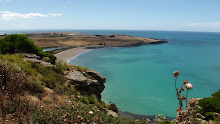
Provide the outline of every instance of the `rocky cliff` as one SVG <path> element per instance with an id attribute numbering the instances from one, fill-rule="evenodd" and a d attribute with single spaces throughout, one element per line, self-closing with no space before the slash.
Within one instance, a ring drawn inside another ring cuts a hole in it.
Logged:
<path id="1" fill-rule="evenodd" d="M 70 85 L 74 85 L 74 87 L 82 92 L 86 92 L 88 95 L 92 95 L 92 94 L 96 95 L 99 100 L 101 100 L 101 93 L 104 89 L 105 88 L 104 83 L 106 82 L 106 78 L 104 77 L 99 73 L 93 70 L 88 70 L 83 72 L 80 70 L 73 70 L 71 71 L 66 71 L 65 73 L 65 77 L 68 81 L 69 86 Z"/>
<path id="2" fill-rule="evenodd" d="M 66 81 L 67 85 L 69 85 L 73 86 L 78 90 L 87 94 L 88 95 L 96 95 L 99 100 L 101 100 L 101 93 L 104 89 L 105 88 L 104 83 L 106 82 L 106 78 L 99 73 L 94 70 L 86 69 L 84 68 L 83 70 L 79 69 L 81 67 L 72 67 L 65 71 L 64 72 L 64 78 Z M 44 60 L 40 60 L 40 57 L 33 54 L 24 53 L 23 56 L 24 60 L 34 62 L 32 63 L 37 63 L 41 64 L 45 66 L 51 66 L 49 67 L 55 66 L 47 62 L 43 59 Z"/>

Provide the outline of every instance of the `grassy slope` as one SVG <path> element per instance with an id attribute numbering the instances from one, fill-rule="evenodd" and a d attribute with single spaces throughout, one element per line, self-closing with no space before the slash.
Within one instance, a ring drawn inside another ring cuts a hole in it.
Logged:
<path id="1" fill-rule="evenodd" d="M 0 96 L 0 112 L 2 121 L 7 120 L 12 123 L 16 122 L 29 123 L 27 122 L 40 123 L 81 123 L 126 123 L 135 123 L 137 122 L 127 119 L 118 117 L 118 118 L 107 115 L 108 105 L 101 101 L 98 101 L 95 95 L 88 96 L 84 95 L 84 96 L 79 92 L 72 86 L 66 85 L 66 81 L 63 72 L 66 70 L 72 70 L 76 69 L 83 71 L 87 70 L 86 68 L 75 66 L 71 66 L 66 64 L 62 62 L 57 62 L 53 67 L 47 67 L 42 65 L 38 63 L 33 63 L 29 61 L 23 61 L 22 55 L 16 54 L 11 55 L 0 55 L 0 64 L 6 68 L 0 68 L 8 71 L 9 78 L 13 78 L 16 74 L 17 79 L 13 81 L 9 80 L 7 82 L 9 89 L 6 88 L 5 90 L 1 89 Z M 9 91 L 15 88 L 17 92 Z M 93 112 L 93 114 L 89 114 L 89 110 Z M 16 87 L 19 85 L 21 87 Z"/>

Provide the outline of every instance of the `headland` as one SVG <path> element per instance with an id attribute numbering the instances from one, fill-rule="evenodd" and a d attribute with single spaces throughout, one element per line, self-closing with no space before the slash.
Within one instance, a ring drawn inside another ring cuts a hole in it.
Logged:
<path id="1" fill-rule="evenodd" d="M 27 35 L 29 39 L 33 41 L 35 45 L 36 45 L 44 49 L 45 48 L 61 48 L 62 46 L 62 49 L 57 49 L 50 52 L 55 55 L 57 58 L 62 60 L 66 62 L 68 60 L 81 53 L 90 50 L 88 49 L 93 49 L 107 47 L 127 47 L 138 46 L 148 44 L 156 44 L 167 43 L 168 41 L 161 39 L 146 38 L 140 37 L 136 37 L 128 35 L 121 35 L 117 34 L 107 35 L 80 35 L 84 33 L 82 32 L 47 32 L 43 33 L 28 33 L 24 34 Z M 0 36 L 1 39 L 5 36 Z"/>

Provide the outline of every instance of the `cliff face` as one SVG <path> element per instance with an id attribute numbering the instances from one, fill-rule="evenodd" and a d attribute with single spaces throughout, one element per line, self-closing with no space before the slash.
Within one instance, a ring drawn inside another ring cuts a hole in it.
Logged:
<path id="1" fill-rule="evenodd" d="M 74 70 L 70 71 L 66 71 L 65 74 L 65 78 L 69 81 L 67 81 L 69 85 L 74 85 L 74 87 L 78 90 L 82 92 L 86 92 L 88 95 L 92 95 L 92 94 L 96 95 L 99 100 L 101 100 L 101 93 L 104 89 L 105 88 L 104 83 L 106 82 L 106 78 L 99 73 L 93 70 L 82 71 L 78 70 Z"/>
<path id="2" fill-rule="evenodd" d="M 101 100 L 101 93 L 104 89 L 105 88 L 104 83 L 106 82 L 106 78 L 99 73 L 94 70 L 85 69 L 85 68 L 81 70 L 79 68 L 81 67 L 77 67 L 73 68 L 69 68 L 67 72 L 66 70 L 64 73 L 64 79 L 68 85 L 72 85 L 73 86 L 78 90 L 82 92 L 88 93 L 86 94 L 89 95 L 96 95 L 99 100 Z M 52 67 L 53 65 L 49 63 L 39 59 L 41 57 L 34 55 L 36 54 L 23 54 L 24 60 L 30 61 L 34 63 L 38 63 L 43 65 L 45 66 Z"/>

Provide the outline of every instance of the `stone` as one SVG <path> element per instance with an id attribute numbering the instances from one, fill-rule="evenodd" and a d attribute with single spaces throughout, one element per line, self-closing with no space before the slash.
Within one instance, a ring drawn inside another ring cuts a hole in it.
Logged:
<path id="1" fill-rule="evenodd" d="M 45 87 L 44 89 L 45 93 L 50 94 L 54 94 L 54 91 L 52 89 Z"/>
<path id="2" fill-rule="evenodd" d="M 86 73 L 91 76 L 97 80 L 101 83 L 105 83 L 106 82 L 106 78 L 99 73 L 93 70 L 87 70 L 87 72 Z"/>
<path id="3" fill-rule="evenodd" d="M 119 115 L 115 112 L 111 110 L 108 110 L 107 115 L 110 115 L 114 117 L 118 117 Z"/>
<path id="4" fill-rule="evenodd" d="M 32 63 L 37 63 L 41 64 L 45 66 L 54 66 L 52 64 L 44 61 L 33 58 L 26 58 L 23 60 L 34 62 Z"/>
<path id="5" fill-rule="evenodd" d="M 75 70 L 70 72 L 69 71 L 68 75 L 65 76 L 66 78 L 72 80 L 72 81 L 80 83 L 80 82 L 84 84 L 85 83 L 87 82 L 87 77 L 86 77 L 80 72 Z"/>
<path id="6" fill-rule="evenodd" d="M 32 63 L 37 63 L 41 64 L 45 66 L 53 66 L 51 63 L 43 61 L 44 60 L 40 60 L 40 57 L 35 54 L 29 53 L 23 53 L 22 55 L 24 56 L 24 60 L 34 62 Z M 48 57 L 47 56 L 47 58 L 48 58 Z"/>
<path id="7" fill-rule="evenodd" d="M 25 53 L 23 54 L 25 58 L 31 58 L 40 59 L 40 57 L 35 54 L 29 53 Z"/>
<path id="8" fill-rule="evenodd" d="M 74 85 L 76 88 L 77 89 L 82 92 L 86 92 L 88 95 L 92 95 L 92 94 L 96 95 L 96 96 L 100 101 L 101 99 L 101 93 L 104 89 L 105 88 L 104 83 L 106 82 L 106 78 L 99 73 L 93 70 L 89 70 L 85 72 L 81 72 L 78 70 L 71 70 L 73 71 L 68 71 L 64 72 L 65 76 L 65 78 L 69 80 L 68 82 L 70 85 Z M 85 76 L 88 75 L 92 77 L 92 79 L 89 78 Z"/>

